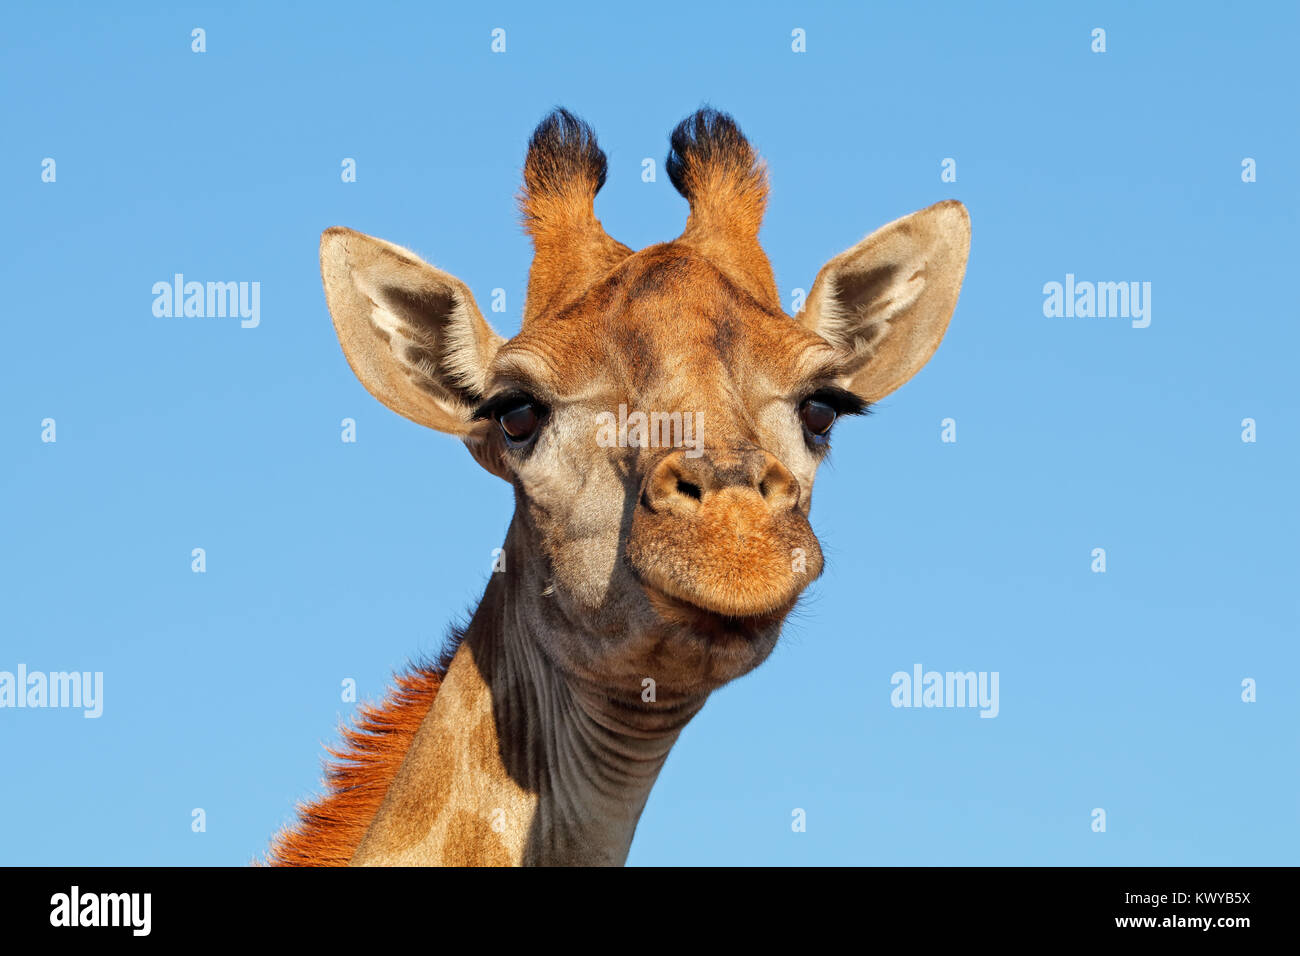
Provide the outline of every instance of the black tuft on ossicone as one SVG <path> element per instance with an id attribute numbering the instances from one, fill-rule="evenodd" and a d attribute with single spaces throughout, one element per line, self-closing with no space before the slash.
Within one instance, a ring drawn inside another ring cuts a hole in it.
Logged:
<path id="1" fill-rule="evenodd" d="M 562 188 L 564 184 L 575 181 L 586 182 L 594 186 L 593 195 L 605 184 L 607 172 L 607 157 L 598 145 L 595 134 L 591 127 L 566 109 L 557 107 L 540 122 L 530 137 L 525 165 L 525 185 L 532 194 Z"/>
<path id="2" fill-rule="evenodd" d="M 670 149 L 664 166 L 672 183 L 683 198 L 691 199 L 691 170 L 709 167 L 727 167 L 740 171 L 750 171 L 755 160 L 753 149 L 733 118 L 728 114 L 706 106 L 680 122 L 670 135 Z"/>

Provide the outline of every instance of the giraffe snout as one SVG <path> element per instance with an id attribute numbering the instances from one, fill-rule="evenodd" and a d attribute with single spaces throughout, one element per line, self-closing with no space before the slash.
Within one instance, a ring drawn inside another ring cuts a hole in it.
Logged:
<path id="1" fill-rule="evenodd" d="M 785 612 L 822 567 L 822 554 L 802 507 L 800 483 L 778 459 L 759 448 L 714 450 L 695 458 L 677 450 L 656 463 L 644 481 L 627 543 L 627 559 L 643 583 L 657 593 L 720 616 L 747 617 Z"/>

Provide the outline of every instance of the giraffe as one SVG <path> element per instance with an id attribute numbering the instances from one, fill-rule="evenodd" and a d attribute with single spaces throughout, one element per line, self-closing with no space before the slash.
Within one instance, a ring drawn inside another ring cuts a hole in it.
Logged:
<path id="1" fill-rule="evenodd" d="M 273 842 L 266 861 L 279 865 L 622 865 L 653 784 L 679 734 L 715 689 L 759 666 L 774 648 L 785 619 L 824 561 L 808 519 L 813 479 L 837 418 L 859 414 L 909 380 L 937 349 L 956 305 L 970 245 L 969 217 L 962 203 L 947 200 L 896 220 L 829 260 L 819 272 L 798 315 L 784 313 L 771 266 L 757 239 L 768 193 L 766 167 L 731 117 L 706 107 L 673 130 L 665 171 L 690 208 L 680 237 L 635 251 L 608 235 L 593 212 L 607 160 L 589 126 L 562 108 L 547 115 L 529 139 L 519 203 L 534 248 L 520 333 L 506 341 L 486 324 L 467 285 L 402 247 L 338 226 L 323 232 L 320 263 L 328 307 L 348 365 L 376 399 L 410 420 L 461 439 L 482 468 L 514 485 L 515 510 L 503 547 L 505 570 L 493 573 L 475 613 L 439 658 L 412 663 L 381 704 L 363 706 L 326 771 L 326 787 Z M 621 407 L 628 423 L 627 440 L 598 441 L 601 426 Z M 694 445 L 678 442 L 676 414 L 695 416 Z M 658 422 L 658 443 L 628 408 Z"/>

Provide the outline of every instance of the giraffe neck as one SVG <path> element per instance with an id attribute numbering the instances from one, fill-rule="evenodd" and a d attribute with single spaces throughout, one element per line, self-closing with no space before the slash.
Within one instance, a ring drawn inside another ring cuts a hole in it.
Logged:
<path id="1" fill-rule="evenodd" d="M 638 819 L 672 745 L 706 698 L 691 698 L 649 712 L 634 701 L 615 700 L 571 676 L 560 673 L 543 652 L 543 629 L 564 626 L 544 606 L 545 575 L 528 564 L 518 521 L 506 541 L 507 573 L 495 573 L 445 676 L 435 700 L 351 864 L 356 865 L 619 865 L 625 862 Z M 566 638 L 584 639 L 569 622 Z"/>

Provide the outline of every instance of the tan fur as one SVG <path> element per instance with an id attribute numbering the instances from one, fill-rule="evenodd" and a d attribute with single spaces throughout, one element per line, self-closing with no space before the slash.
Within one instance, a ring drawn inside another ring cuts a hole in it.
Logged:
<path id="1" fill-rule="evenodd" d="M 483 392 L 486 363 L 503 341 L 485 322 L 468 288 L 457 279 L 426 264 L 410 250 L 336 226 L 322 235 L 320 258 L 327 301 L 344 353 L 360 381 L 383 403 L 404 416 L 432 428 L 464 436 L 474 431 L 466 420 L 471 398 Z"/>
<path id="2" fill-rule="evenodd" d="M 412 741 L 405 763 L 393 780 L 385 804 L 378 809 L 371 828 L 352 859 L 352 865 L 413 865 L 434 858 L 444 865 L 518 865 L 523 859 L 528 823 L 537 799 L 513 783 L 501 762 L 492 711 L 491 693 L 476 669 L 471 646 L 462 644 L 451 664 L 438 697 L 438 704 Z"/>
<path id="3" fill-rule="evenodd" d="M 852 373 L 844 377 L 847 386 L 870 401 L 886 396 L 906 382 L 929 360 L 941 341 L 959 294 L 970 243 L 970 221 L 963 205 L 950 200 L 889 223 L 827 263 L 819 273 L 805 305 L 802 322 L 841 350 Z"/>

